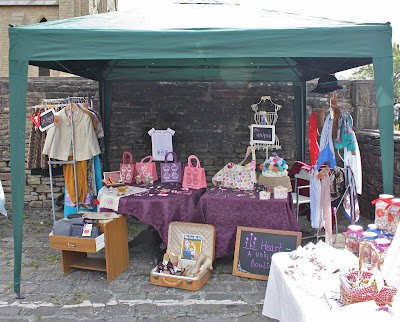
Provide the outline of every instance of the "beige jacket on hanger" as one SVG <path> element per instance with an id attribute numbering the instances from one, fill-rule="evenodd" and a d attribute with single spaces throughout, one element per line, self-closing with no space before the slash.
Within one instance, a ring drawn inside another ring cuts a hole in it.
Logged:
<path id="1" fill-rule="evenodd" d="M 59 117 L 59 126 L 54 126 L 49 129 L 47 134 L 46 139 L 42 153 L 53 159 L 64 161 L 68 161 L 68 156 L 72 155 L 72 141 L 71 122 L 68 116 L 65 108 L 54 115 Z M 101 153 L 101 151 L 90 116 L 79 109 L 73 111 L 75 154 L 76 161 L 88 160 Z"/>

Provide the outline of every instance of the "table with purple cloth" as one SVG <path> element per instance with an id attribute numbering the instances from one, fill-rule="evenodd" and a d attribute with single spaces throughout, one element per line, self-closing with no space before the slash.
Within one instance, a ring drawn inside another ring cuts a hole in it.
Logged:
<path id="1" fill-rule="evenodd" d="M 205 189 L 196 190 L 190 189 L 187 191 L 183 191 L 180 184 L 154 182 L 154 184 L 147 186 L 134 184 L 129 185 L 146 188 L 150 188 L 146 193 L 121 197 L 119 201 L 117 213 L 134 216 L 141 221 L 151 226 L 157 230 L 162 240 L 167 244 L 168 238 L 168 223 L 175 221 L 203 223 L 203 216 L 199 213 L 195 214 L 195 210 L 201 196 L 205 191 Z M 159 195 L 163 189 L 171 189 L 164 195 Z M 102 208 L 99 211 L 110 211 L 110 209 Z M 171 193 L 172 189 L 179 193 Z"/>
<path id="2" fill-rule="evenodd" d="M 210 189 L 201 197 L 196 209 L 196 217 L 201 215 L 205 223 L 213 225 L 216 230 L 216 242 L 215 257 L 217 258 L 226 256 L 234 253 L 237 228 L 239 226 L 291 231 L 300 231 L 300 227 L 297 222 L 291 194 L 289 193 L 287 199 L 274 199 L 272 194 L 269 200 L 259 200 L 258 191 L 247 192 L 213 187 Z"/>

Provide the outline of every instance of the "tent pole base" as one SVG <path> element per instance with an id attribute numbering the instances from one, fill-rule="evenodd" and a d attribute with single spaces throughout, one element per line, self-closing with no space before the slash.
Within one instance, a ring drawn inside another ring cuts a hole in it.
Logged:
<path id="1" fill-rule="evenodd" d="M 23 296 L 21 296 L 20 292 L 17 292 L 17 296 L 16 299 L 25 299 L 25 297 Z"/>

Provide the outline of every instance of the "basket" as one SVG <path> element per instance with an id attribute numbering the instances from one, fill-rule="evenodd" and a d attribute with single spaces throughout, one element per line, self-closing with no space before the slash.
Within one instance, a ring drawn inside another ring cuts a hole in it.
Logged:
<path id="1" fill-rule="evenodd" d="M 386 283 L 378 293 L 378 290 L 376 284 L 367 285 L 363 285 L 355 287 L 351 287 L 351 280 L 358 280 L 360 275 L 362 280 L 369 281 L 373 273 L 370 271 L 363 271 L 362 268 L 364 249 L 367 245 L 366 243 L 361 246 L 359 261 L 359 271 L 350 271 L 350 272 L 340 276 L 340 297 L 343 304 L 346 305 L 367 301 L 374 300 L 378 306 L 383 306 L 387 305 L 392 306 L 393 298 L 397 291 L 395 287 L 388 286 Z M 378 270 L 380 270 L 381 261 L 380 258 L 380 254 L 372 244 L 371 249 L 375 252 L 378 260 L 377 265 Z"/>

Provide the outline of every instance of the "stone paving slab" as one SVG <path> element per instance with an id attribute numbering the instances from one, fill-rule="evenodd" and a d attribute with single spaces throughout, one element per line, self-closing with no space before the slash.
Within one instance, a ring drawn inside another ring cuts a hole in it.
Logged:
<path id="1" fill-rule="evenodd" d="M 229 256 L 215 260 L 211 278 L 202 289 L 196 292 L 150 285 L 149 273 L 154 266 L 152 246 L 144 244 L 130 248 L 130 268 L 108 283 L 104 272 L 77 269 L 62 276 L 60 251 L 49 249 L 48 233 L 53 223 L 50 210 L 25 209 L 21 286 L 21 294 L 26 298 L 17 300 L 13 288 L 13 251 L 12 222 L 11 218 L 0 217 L 0 321 L 134 321 L 138 320 L 151 321 L 276 321 L 261 314 L 267 281 L 256 280 L 232 276 L 233 256 Z M 128 217 L 128 234 L 131 239 L 147 226 L 131 217 Z M 304 218 L 299 218 L 304 235 L 315 233 Z M 347 230 L 348 220 L 339 221 L 339 232 Z M 343 248 L 344 240 L 340 233 L 336 247 Z M 363 227 L 372 221 L 364 219 Z"/>

